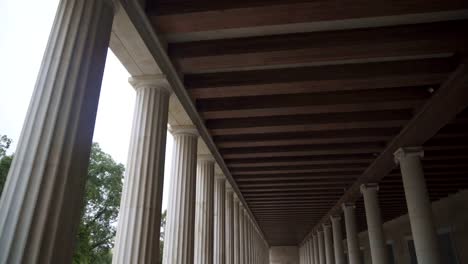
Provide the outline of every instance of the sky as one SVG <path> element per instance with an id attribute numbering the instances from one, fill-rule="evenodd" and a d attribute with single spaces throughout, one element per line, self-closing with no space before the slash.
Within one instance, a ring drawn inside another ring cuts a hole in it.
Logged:
<path id="1" fill-rule="evenodd" d="M 0 0 L 0 135 L 6 135 L 13 140 L 9 153 L 14 152 L 18 141 L 34 87 L 36 79 L 52 25 L 59 0 Z M 107 152 L 118 162 L 126 165 L 130 138 L 135 97 L 135 91 L 128 82 L 129 74 L 109 48 L 106 62 L 99 103 L 93 140 L 99 144 L 103 151 Z M 165 175 L 163 197 L 163 210 L 167 208 L 167 201 L 173 141 L 171 136 L 168 132 L 166 154 Z"/>

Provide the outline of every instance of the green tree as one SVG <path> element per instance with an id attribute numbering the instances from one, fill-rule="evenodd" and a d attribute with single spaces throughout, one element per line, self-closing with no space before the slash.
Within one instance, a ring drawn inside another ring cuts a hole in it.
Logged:
<path id="1" fill-rule="evenodd" d="M 88 171 L 88 178 L 86 186 L 86 194 L 84 211 L 78 234 L 78 241 L 74 257 L 74 263 L 111 263 L 112 256 L 111 251 L 113 247 L 116 230 L 116 225 L 122 189 L 122 182 L 124 170 L 124 166 L 115 162 L 110 155 L 102 151 L 97 143 L 93 143 Z"/>
<path id="2" fill-rule="evenodd" d="M 122 188 L 122 182 L 124 170 L 124 166 L 115 162 L 110 155 L 102 151 L 97 143 L 93 143 L 91 151 L 86 188 L 85 206 L 79 228 L 77 240 L 78 240 L 73 262 L 76 264 L 99 263 L 111 263 L 112 256 L 111 251 L 113 247 L 116 230 L 116 224 Z M 1 194 L 13 157 L 6 154 L 12 140 L 5 136 L 0 136 L 0 194 Z"/>
<path id="3" fill-rule="evenodd" d="M 5 154 L 10 146 L 12 140 L 5 135 L 0 135 L 0 195 L 1 195 L 3 188 L 4 184 L 5 184 L 9 169 L 10 168 L 13 157 L 9 155 Z"/>
<path id="4" fill-rule="evenodd" d="M 160 231 L 160 246 L 159 244 L 160 252 L 160 258 L 159 263 L 162 264 L 163 255 L 164 241 L 165 234 L 166 220 L 167 210 L 164 210 L 164 211 L 161 216 Z"/>

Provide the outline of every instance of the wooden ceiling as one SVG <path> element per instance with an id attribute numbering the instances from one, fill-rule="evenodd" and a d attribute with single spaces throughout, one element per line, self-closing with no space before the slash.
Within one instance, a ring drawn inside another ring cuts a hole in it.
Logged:
<path id="1" fill-rule="evenodd" d="M 384 220 L 405 214 L 403 188 L 398 170 L 389 165 L 388 155 L 408 126 L 418 124 L 414 122 L 439 92 L 443 94 L 454 85 L 464 86 L 466 68 L 460 70 L 468 47 L 468 0 L 409 0 L 401 1 L 339 0 L 252 0 L 248 1 L 218 0 L 147 0 L 147 13 L 159 35 L 167 42 L 167 52 L 183 78 L 184 83 L 242 193 L 262 229 L 270 245 L 292 245 L 300 243 L 309 231 L 344 200 L 357 200 L 358 215 L 363 218 L 363 205 L 354 188 L 358 183 L 373 180 L 381 181 L 381 201 Z M 427 153 L 424 163 L 431 197 L 434 201 L 467 186 L 468 156 L 468 115 L 466 111 L 454 116 L 468 105 L 463 88 L 446 98 L 460 98 L 449 111 L 434 115 L 434 122 L 424 121 L 420 128 L 434 133 L 422 133 L 424 140 L 406 141 L 424 145 Z M 367 176 L 368 171 L 381 164 L 385 159 L 388 175 Z M 438 109 L 453 102 L 435 98 Z M 361 221 L 360 227 L 365 229 L 365 221 Z M 456 82 L 451 81 L 458 71 Z"/>

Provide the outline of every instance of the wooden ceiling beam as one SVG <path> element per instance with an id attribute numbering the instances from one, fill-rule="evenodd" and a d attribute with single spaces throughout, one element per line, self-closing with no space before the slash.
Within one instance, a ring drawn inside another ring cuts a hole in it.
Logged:
<path id="1" fill-rule="evenodd" d="M 264 192 L 262 193 L 273 192 L 279 192 L 290 191 L 288 192 L 295 191 L 312 191 L 310 192 L 317 191 L 327 191 L 325 190 L 332 191 L 342 191 L 344 188 L 344 186 L 311 186 L 307 187 L 304 187 L 300 188 L 296 187 L 296 188 L 291 187 L 285 188 L 263 188 L 259 187 L 255 188 L 240 188 L 243 194 L 244 193 L 259 193 Z"/>
<path id="2" fill-rule="evenodd" d="M 199 2 L 182 5 L 178 2 L 164 5 L 162 10 L 158 11 L 159 5 L 147 4 L 149 17 L 153 24 L 163 33 L 185 33 L 205 31 L 217 31 L 236 28 L 270 26 L 288 24 L 351 19 L 386 16 L 395 16 L 409 14 L 468 9 L 468 4 L 462 0 L 447 0 L 443 1 L 431 0 L 411 0 L 400 3 L 391 1 L 383 2 L 376 2 L 368 0 L 346 0 L 337 2 L 322 0 L 316 1 L 269 2 L 261 5 L 249 4 L 250 1 L 228 5 L 221 3 L 212 4 L 212 0 L 193 8 Z M 347 12 L 342 12 L 345 6 Z M 171 13 L 163 10 L 172 10 Z"/>
<path id="3" fill-rule="evenodd" d="M 339 124 L 345 126 L 342 130 L 356 129 L 360 129 L 360 127 L 354 128 L 355 127 L 347 128 L 346 123 L 368 123 L 380 121 L 407 121 L 412 115 L 411 111 L 405 110 L 400 110 L 398 111 L 379 111 L 352 113 L 339 113 L 317 114 L 302 115 L 280 116 L 249 118 L 236 118 L 216 120 L 208 120 L 206 123 L 207 127 L 213 131 L 232 128 L 255 128 L 277 126 L 285 126 L 306 125 L 312 123 L 316 124 L 318 129 L 322 128 L 330 130 L 339 130 L 333 128 L 333 124 Z M 315 131 L 303 129 L 296 132 L 304 132 Z M 230 135 L 227 133 L 217 133 L 214 135 Z M 271 131 L 270 132 L 282 133 L 283 131 Z M 292 131 L 285 131 L 283 132 L 294 132 Z M 255 135 L 259 133 L 251 133 Z M 375 128 L 380 128 L 378 125 Z M 368 128 L 374 128 L 372 126 Z M 396 126 L 390 126 L 393 128 Z"/>
<path id="4" fill-rule="evenodd" d="M 263 117 L 251 118 L 237 118 L 213 120 L 207 120 L 206 125 L 214 136 L 225 135 L 256 134 L 272 133 L 301 132 L 332 130 L 368 129 L 369 128 L 394 128 L 404 125 L 412 116 L 412 110 L 396 110 L 394 111 L 377 111 L 353 113 L 339 113 L 319 114 Z"/>
<path id="5" fill-rule="evenodd" d="M 348 143 L 367 142 L 386 141 L 399 132 L 400 128 L 386 128 L 384 129 L 363 129 L 345 130 L 327 131 L 327 133 L 317 132 L 278 133 L 239 135 L 216 136 L 213 138 L 219 149 L 220 148 L 251 147 L 272 146 L 297 145 L 324 143 Z M 257 163 L 261 164 L 263 162 L 256 159 L 250 164 L 255 167 Z M 350 157 L 342 158 L 343 161 L 347 161 Z M 229 164 L 229 159 L 225 161 Z"/>
<path id="6" fill-rule="evenodd" d="M 302 90 L 298 93 L 328 92 L 333 92 L 332 85 L 339 91 L 350 91 L 383 88 L 421 86 L 425 85 L 395 85 L 395 79 L 402 81 L 407 80 L 414 83 L 414 80 L 422 79 L 425 83 L 428 77 L 441 74 L 439 77 L 446 76 L 453 71 L 457 61 L 456 58 L 447 57 L 449 58 L 433 58 L 414 60 L 392 61 L 337 65 L 327 65 L 303 67 L 227 72 L 222 72 L 198 74 L 188 74 L 184 76 L 184 84 L 189 91 L 193 89 L 224 87 L 225 92 L 238 87 L 256 85 L 267 84 L 268 94 L 274 94 L 274 84 L 281 84 L 290 83 L 294 86 L 302 87 L 299 84 L 305 84 L 309 88 L 307 92 Z M 366 83 L 373 83 L 375 87 L 366 88 Z M 237 93 L 233 96 L 245 96 L 247 95 Z M 290 91 L 282 92 L 283 93 L 295 93 Z M 342 86 L 350 86 L 352 87 L 346 88 Z M 324 88 L 329 86 L 329 90 Z"/>
<path id="7" fill-rule="evenodd" d="M 413 102 L 419 102 L 430 97 L 431 93 L 426 86 L 419 87 L 408 87 L 389 89 L 379 89 L 355 91 L 347 91 L 320 93 L 294 94 L 273 95 L 253 96 L 207 99 L 198 99 L 196 102 L 197 110 L 200 112 L 245 110 L 279 108 L 302 107 L 325 106 L 329 108 L 339 108 L 339 106 L 344 106 L 355 105 L 356 108 L 369 103 L 379 103 L 405 101 L 409 104 L 397 106 L 407 108 Z"/>
<path id="8" fill-rule="evenodd" d="M 384 142 L 380 143 L 342 144 L 318 144 L 298 146 L 270 147 L 242 148 L 219 149 L 223 157 L 228 159 L 258 157 L 279 157 L 313 155 L 324 155 L 347 154 L 378 153 L 384 149 Z M 328 171 L 326 170 L 322 170 L 316 169 L 309 172 L 317 172 Z M 334 167 L 337 170 L 346 171 L 346 169 Z M 240 172 L 234 174 L 240 175 L 246 173 Z M 279 170 L 273 173 L 281 173 Z M 331 167 L 333 166 L 326 165 L 326 167 Z"/>
<path id="9" fill-rule="evenodd" d="M 346 187 L 348 185 L 353 182 L 353 180 L 350 180 L 346 181 L 334 181 L 336 182 L 330 181 L 326 182 L 320 181 L 300 181 L 278 182 L 252 183 L 244 184 L 246 183 L 239 183 L 239 188 L 244 189 L 248 188 L 267 187 L 283 187 L 285 188 L 299 186 L 315 186 L 319 187 L 336 186 Z"/>
<path id="10" fill-rule="evenodd" d="M 273 67 L 280 67 L 286 65 L 298 65 L 335 63 L 359 60 L 386 59 L 394 57 L 412 57 L 445 54 L 452 54 L 466 49 L 466 38 L 463 33 L 468 24 L 466 20 L 411 25 L 331 31 L 277 35 L 245 38 L 199 41 L 169 44 L 168 50 L 169 54 L 183 73 L 200 73 L 214 71 L 233 71 L 241 69 L 251 69 Z"/>

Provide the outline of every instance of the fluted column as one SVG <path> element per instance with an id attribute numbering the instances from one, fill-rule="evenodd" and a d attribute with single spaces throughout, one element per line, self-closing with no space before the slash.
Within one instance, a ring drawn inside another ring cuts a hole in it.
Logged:
<path id="1" fill-rule="evenodd" d="M 230 185 L 226 182 L 225 208 L 225 218 L 226 252 L 226 264 L 234 264 L 234 212 L 234 208 L 233 191 Z"/>
<path id="2" fill-rule="evenodd" d="M 329 224 L 323 224 L 324 236 L 324 240 L 325 254 L 326 264 L 333 264 L 335 263 L 334 259 L 333 246 L 333 240 L 332 236 L 331 225 Z"/>
<path id="3" fill-rule="evenodd" d="M 82 210 L 89 159 L 102 78 L 113 19 L 114 7 L 110 1 L 96 0 L 62 0 L 59 4 L 47 46 L 13 161 L 4 188 L 0 203 L 0 264 L 31 263 L 70 263 L 72 259 L 74 244 Z"/>
<path id="4" fill-rule="evenodd" d="M 233 254 L 234 256 L 234 264 L 240 264 L 241 262 L 241 258 L 240 260 L 241 255 L 240 248 L 240 244 L 241 224 L 241 216 L 240 203 L 236 195 L 234 195 L 233 218 L 233 222 L 234 230 L 233 228 L 234 234 L 234 240 L 233 238 L 234 246 Z"/>
<path id="5" fill-rule="evenodd" d="M 342 229 L 341 222 L 341 217 L 339 216 L 331 216 L 330 219 L 331 219 L 333 235 L 334 255 L 336 264 L 345 264 L 345 258 L 342 241 L 343 241 Z"/>
<path id="6" fill-rule="evenodd" d="M 306 264 L 306 253 L 305 255 L 306 247 L 306 243 L 302 245 L 300 253 L 301 261 L 302 264 Z"/>
<path id="7" fill-rule="evenodd" d="M 319 230 L 318 233 L 318 240 L 319 258 L 319 263 L 322 264 L 326 264 L 325 250 L 324 241 L 324 235 L 323 230 Z"/>
<path id="8" fill-rule="evenodd" d="M 245 232 L 244 234 L 245 225 L 244 208 L 240 201 L 239 202 L 239 264 L 246 264 L 245 261 L 245 246 L 244 248 L 245 242 Z"/>
<path id="9" fill-rule="evenodd" d="M 313 250 L 314 254 L 313 256 L 314 264 L 320 264 L 319 253 L 318 240 L 318 236 L 316 232 L 315 234 L 313 234 L 312 242 L 313 244 Z"/>
<path id="10" fill-rule="evenodd" d="M 248 234 L 249 234 L 248 237 L 248 259 L 249 259 L 248 263 L 253 263 L 253 258 L 252 251 L 253 253 L 252 236 L 252 221 L 249 217 Z"/>
<path id="11" fill-rule="evenodd" d="M 214 167 L 215 163 L 214 158 L 210 155 L 199 155 L 197 163 L 196 200 L 195 198 L 195 235 L 194 264 L 213 264 L 213 250 L 214 212 Z"/>
<path id="12" fill-rule="evenodd" d="M 194 126 L 177 126 L 170 128 L 174 138 L 174 143 L 172 160 L 171 181 L 169 191 L 166 231 L 164 247 L 164 255 L 163 264 L 193 264 L 194 260 L 194 233 L 195 211 L 196 184 L 197 152 L 197 147 L 198 133 Z"/>
<path id="13" fill-rule="evenodd" d="M 163 76 L 140 76 L 129 79 L 136 91 L 136 99 L 127 166 L 118 220 L 118 224 L 115 248 L 112 260 L 113 263 L 153 263 L 159 261 L 159 239 L 153 239 L 160 236 L 161 209 L 163 188 L 165 153 L 169 97 L 171 92 L 169 85 Z"/>
<path id="14" fill-rule="evenodd" d="M 307 263 L 308 264 L 308 259 L 307 261 L 308 256 L 308 252 L 307 245 L 308 242 L 306 241 L 303 246 L 304 247 L 303 252 L 304 250 L 303 254 L 304 252 L 304 263 Z"/>
<path id="15" fill-rule="evenodd" d="M 425 181 L 421 160 L 423 156 L 423 148 L 415 147 L 410 148 L 400 148 L 395 154 L 395 159 L 400 166 L 410 222 L 418 263 L 431 264 L 439 264 L 441 261 L 436 231 L 434 223 L 431 205 Z"/>
<path id="16" fill-rule="evenodd" d="M 381 215 L 378 198 L 378 184 L 362 184 L 361 187 L 361 191 L 363 195 L 364 201 L 367 224 L 368 230 L 368 234 L 370 245 L 372 263 L 379 264 L 388 264 L 387 248 L 382 224 Z"/>
<path id="17" fill-rule="evenodd" d="M 214 264 L 226 264 L 226 236 L 225 217 L 226 211 L 225 207 L 226 203 L 225 199 L 226 191 L 226 181 L 223 175 L 217 175 L 215 179 L 215 189 L 214 206 L 215 204 L 214 213 Z"/>
<path id="18" fill-rule="evenodd" d="M 343 208 L 345 219 L 345 223 L 347 239 L 348 254 L 349 264 L 360 264 L 359 249 L 359 244 L 357 234 L 356 219 L 355 212 L 355 208 L 354 204 L 343 204 L 342 208 Z"/>

